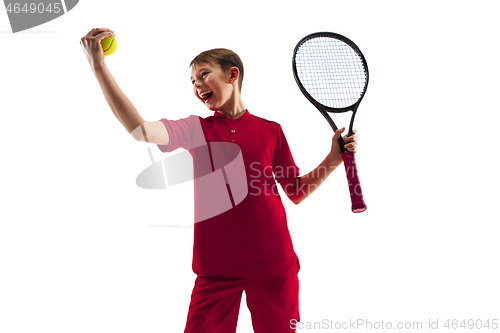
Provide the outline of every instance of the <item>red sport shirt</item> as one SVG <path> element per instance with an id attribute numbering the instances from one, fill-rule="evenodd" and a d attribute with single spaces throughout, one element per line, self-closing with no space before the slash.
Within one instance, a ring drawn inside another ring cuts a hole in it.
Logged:
<path id="1" fill-rule="evenodd" d="M 157 145 L 162 152 L 171 152 L 179 148 L 187 149 L 191 153 L 195 166 L 200 147 L 219 142 L 233 142 L 241 150 L 244 166 L 248 191 L 244 199 L 235 205 L 236 200 L 232 198 L 232 207 L 222 213 L 195 223 L 194 228 L 193 258 L 192 269 L 199 276 L 248 276 L 259 277 L 282 276 L 294 270 L 300 262 L 294 251 L 287 224 L 286 214 L 276 184 L 299 175 L 299 169 L 295 164 L 286 139 L 281 127 L 278 123 L 252 115 L 247 111 L 237 119 L 230 119 L 216 111 L 213 116 L 202 118 L 194 115 L 177 120 L 160 119 L 169 133 L 169 145 Z M 197 182 L 196 174 L 199 167 L 194 166 L 195 205 L 205 198 L 196 197 Z M 210 164 L 210 168 L 214 172 L 214 160 Z"/>

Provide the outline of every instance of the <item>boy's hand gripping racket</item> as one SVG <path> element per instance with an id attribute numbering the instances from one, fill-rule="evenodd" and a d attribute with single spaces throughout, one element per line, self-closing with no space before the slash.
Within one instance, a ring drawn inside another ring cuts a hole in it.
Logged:
<path id="1" fill-rule="evenodd" d="M 300 89 L 305 96 L 324 116 L 334 131 L 338 129 L 328 114 L 330 112 L 339 113 L 351 110 L 352 114 L 348 133 L 351 137 L 354 118 L 358 107 L 366 91 L 369 76 L 367 64 L 364 57 L 358 47 L 349 39 L 336 33 L 326 32 L 319 32 L 307 36 L 300 40 L 294 50 L 293 59 L 293 74 Z M 345 143 L 342 137 L 339 137 L 340 147 L 343 153 L 343 159 L 347 175 L 352 204 L 352 211 L 356 213 L 365 211 L 366 207 L 363 198 L 358 176 L 354 153 L 348 152 L 344 147 Z"/>

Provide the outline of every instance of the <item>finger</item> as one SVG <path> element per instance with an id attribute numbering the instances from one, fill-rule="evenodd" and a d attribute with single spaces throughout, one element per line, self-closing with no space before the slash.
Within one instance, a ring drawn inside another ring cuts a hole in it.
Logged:
<path id="1" fill-rule="evenodd" d="M 96 28 L 92 29 L 92 30 L 88 32 L 87 36 L 94 36 L 98 34 L 99 32 L 97 28 Z"/>
<path id="2" fill-rule="evenodd" d="M 115 34 L 112 32 L 103 32 L 101 33 L 94 38 L 99 42 L 103 39 L 107 37 L 115 37 Z"/>
<path id="3" fill-rule="evenodd" d="M 97 33 L 105 31 L 112 31 L 111 29 L 107 28 L 95 28 L 90 31 L 95 33 L 96 31 Z"/>
<path id="4" fill-rule="evenodd" d="M 346 143 L 353 142 L 357 141 L 358 139 L 358 137 L 354 135 L 350 136 L 345 135 L 343 138 Z"/>
<path id="5" fill-rule="evenodd" d="M 351 135 L 353 139 L 353 141 L 357 141 L 358 139 L 357 132 L 356 130 L 352 130 L 352 135 Z"/>
<path id="6" fill-rule="evenodd" d="M 350 143 L 343 146 L 349 151 L 353 152 L 357 150 L 357 143 L 355 142 L 351 142 L 353 143 Z"/>
<path id="7" fill-rule="evenodd" d="M 87 36 L 94 37 L 98 35 L 103 32 L 114 32 L 110 29 L 106 28 L 93 28 L 87 35 Z"/>
<path id="8" fill-rule="evenodd" d="M 341 135 L 342 132 L 344 132 L 345 128 L 345 127 L 338 129 L 337 128 L 337 132 L 336 130 L 332 139 L 335 140 L 335 139 L 338 140 Z"/>
<path id="9" fill-rule="evenodd" d="M 81 38 L 81 41 L 84 42 L 90 40 L 94 40 L 94 39 L 98 42 L 107 37 L 115 37 L 115 36 L 114 32 L 110 31 L 105 31 L 107 32 L 101 32 L 96 35 L 88 35 Z"/>
<path id="10" fill-rule="evenodd" d="M 114 33 L 114 31 L 110 29 L 106 28 L 102 28 L 98 29 L 99 34 L 100 33 L 109 32 Z"/>

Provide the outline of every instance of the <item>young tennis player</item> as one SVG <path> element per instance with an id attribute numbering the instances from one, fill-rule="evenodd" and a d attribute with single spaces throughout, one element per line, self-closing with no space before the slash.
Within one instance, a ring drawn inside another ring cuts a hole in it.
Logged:
<path id="1" fill-rule="evenodd" d="M 216 142 L 234 143 L 242 157 L 244 168 L 238 173 L 246 175 L 247 193 L 243 200 L 237 203 L 237 191 L 232 182 L 235 175 L 226 166 L 223 174 L 231 204 L 229 208 L 219 214 L 198 219 L 194 225 L 193 270 L 197 275 L 191 297 L 185 332 L 221 333 L 235 332 L 242 293 L 246 293 L 247 304 L 251 314 L 254 331 L 258 333 L 275 333 L 296 331 L 291 324 L 300 321 L 298 302 L 299 287 L 297 274 L 300 268 L 299 261 L 294 251 L 287 224 L 286 215 L 280 196 L 276 188 L 276 182 L 280 184 L 286 195 L 296 204 L 300 203 L 318 188 L 322 183 L 343 161 L 338 139 L 344 129 L 337 130 L 332 139 L 331 151 L 315 170 L 304 176 L 299 176 L 299 169 L 295 164 L 282 128 L 278 123 L 253 115 L 245 108 L 241 96 L 241 92 L 244 70 L 241 60 L 234 52 L 224 49 L 216 49 L 203 52 L 191 61 L 191 80 L 195 96 L 214 114 L 204 118 L 193 116 L 174 120 L 144 121 L 132 104 L 121 90 L 106 67 L 99 41 L 108 36 L 115 36 L 112 30 L 102 28 L 94 29 L 81 39 L 81 45 L 109 105 L 118 120 L 136 140 L 157 144 L 161 151 L 168 152 L 181 148 L 191 151 L 196 172 L 199 154 L 194 151 L 201 147 L 203 152 L 211 155 L 210 170 L 214 173 L 218 168 L 214 158 Z M 347 151 L 356 152 L 357 136 L 344 136 Z M 198 203 L 206 201 L 213 202 L 213 198 L 197 197 Z M 195 178 L 195 196 L 197 187 Z M 222 202 L 222 196 L 216 199 Z"/>

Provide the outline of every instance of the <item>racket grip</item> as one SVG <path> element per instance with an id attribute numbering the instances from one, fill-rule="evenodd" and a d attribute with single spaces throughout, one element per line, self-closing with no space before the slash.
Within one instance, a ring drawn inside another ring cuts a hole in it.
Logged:
<path id="1" fill-rule="evenodd" d="M 365 211 L 367 207 L 364 202 L 361 188 L 359 180 L 357 168 L 354 153 L 345 151 L 343 154 L 343 159 L 347 177 L 350 194 L 351 198 L 352 206 L 352 212 L 357 213 Z"/>

